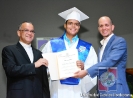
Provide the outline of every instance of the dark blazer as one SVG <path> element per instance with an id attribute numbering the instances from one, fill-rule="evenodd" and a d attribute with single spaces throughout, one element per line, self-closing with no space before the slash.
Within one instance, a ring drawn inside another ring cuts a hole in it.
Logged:
<path id="1" fill-rule="evenodd" d="M 50 98 L 49 86 L 48 81 L 46 67 L 44 66 L 38 67 L 40 68 L 35 68 L 34 62 L 35 62 L 40 58 L 42 58 L 42 53 L 38 50 L 32 47 L 34 58 L 34 59 L 33 63 L 31 63 L 29 58 L 25 50 L 19 42 L 15 45 L 12 45 L 4 47 L 2 51 L 2 64 L 6 74 L 7 78 L 7 98 Z"/>
<path id="2" fill-rule="evenodd" d="M 125 39 L 121 37 L 119 37 L 115 35 L 113 35 L 108 42 L 105 48 L 104 53 L 103 53 L 101 62 L 100 62 L 93 66 L 88 69 L 88 73 L 89 73 L 91 77 L 96 77 L 94 76 L 98 75 L 98 68 L 101 67 L 117 67 L 117 84 L 116 82 L 117 87 L 116 91 L 103 92 L 106 94 L 130 94 L 126 79 L 125 71 L 126 67 L 127 57 L 127 45 Z M 124 98 L 120 96 L 119 96 L 116 97 L 119 98 Z M 126 96 L 128 97 L 124 97 L 125 98 L 130 98 L 130 96 Z M 101 96 L 100 98 L 106 98 L 102 96 Z M 114 98 L 117 96 L 112 97 Z"/>

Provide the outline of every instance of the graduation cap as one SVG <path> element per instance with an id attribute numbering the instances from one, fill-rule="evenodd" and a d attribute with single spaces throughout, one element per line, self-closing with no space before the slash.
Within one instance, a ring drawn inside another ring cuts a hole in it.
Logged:
<path id="1" fill-rule="evenodd" d="M 89 18 L 88 16 L 75 7 L 72 8 L 58 14 L 60 16 L 65 19 L 65 21 L 69 20 L 70 19 L 74 19 L 80 22 Z"/>

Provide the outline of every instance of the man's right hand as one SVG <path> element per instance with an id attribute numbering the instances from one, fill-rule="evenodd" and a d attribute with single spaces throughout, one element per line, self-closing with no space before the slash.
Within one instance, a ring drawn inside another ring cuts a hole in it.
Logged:
<path id="1" fill-rule="evenodd" d="M 43 65 L 45 65 L 47 67 L 48 65 L 48 61 L 46 59 L 42 58 L 39 59 L 39 60 L 34 63 L 35 64 L 35 68 L 37 68 Z"/>

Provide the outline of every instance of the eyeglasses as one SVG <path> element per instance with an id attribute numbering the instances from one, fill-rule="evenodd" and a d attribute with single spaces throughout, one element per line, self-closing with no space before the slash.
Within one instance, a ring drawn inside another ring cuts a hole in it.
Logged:
<path id="1" fill-rule="evenodd" d="M 24 31 L 22 32 L 28 33 L 29 32 L 34 34 L 35 33 L 34 30 L 29 30 L 25 29 L 27 30 L 18 30 L 20 31 Z"/>

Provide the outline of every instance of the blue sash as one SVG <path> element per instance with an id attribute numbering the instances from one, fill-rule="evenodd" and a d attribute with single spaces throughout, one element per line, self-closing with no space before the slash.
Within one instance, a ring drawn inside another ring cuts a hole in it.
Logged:
<path id="1" fill-rule="evenodd" d="M 78 56 L 79 60 L 82 60 L 80 61 L 85 62 L 86 59 L 90 50 L 91 44 L 82 40 L 79 39 L 78 45 L 77 45 L 76 49 L 78 49 Z M 67 49 L 66 48 L 64 41 L 64 36 L 57 38 L 51 40 L 50 43 L 51 41 L 52 52 L 59 52 Z M 71 77 L 63 80 L 60 80 L 61 84 L 72 85 L 78 85 L 80 80 L 81 79 Z"/>

